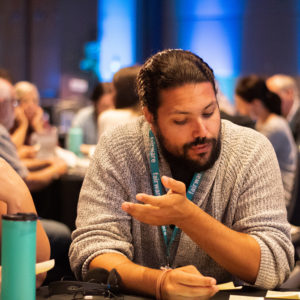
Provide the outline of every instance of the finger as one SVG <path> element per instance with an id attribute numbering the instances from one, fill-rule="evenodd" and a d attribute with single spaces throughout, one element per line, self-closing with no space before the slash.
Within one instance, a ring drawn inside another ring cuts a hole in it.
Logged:
<path id="1" fill-rule="evenodd" d="M 136 199 L 146 204 L 149 204 L 154 206 L 158 206 L 158 207 L 163 205 L 164 200 L 164 196 L 156 196 L 140 193 L 136 195 Z"/>
<path id="2" fill-rule="evenodd" d="M 150 214 L 155 212 L 160 209 L 158 207 L 147 204 L 137 204 L 129 202 L 123 202 L 121 206 L 122 210 L 134 216 L 137 215 L 146 214 Z"/>
<path id="3" fill-rule="evenodd" d="M 131 215 L 132 217 L 141 222 L 152 225 L 165 225 L 165 222 L 163 222 L 163 216 L 161 212 L 160 213 L 160 208 L 152 206 L 148 204 L 137 204 L 126 202 L 124 202 L 121 207 L 123 211 L 124 211 Z"/>
<path id="4" fill-rule="evenodd" d="M 215 286 L 205 287 L 197 287 L 183 286 L 181 287 L 180 288 L 180 292 L 178 292 L 178 295 L 185 297 L 196 299 L 199 299 L 198 297 L 201 297 L 200 299 L 204 299 L 202 297 L 206 297 L 204 298 L 207 299 L 208 299 L 214 295 L 218 290 L 219 289 Z"/>
<path id="5" fill-rule="evenodd" d="M 172 277 L 174 276 L 174 278 L 178 283 L 183 285 L 190 286 L 207 287 L 216 285 L 216 279 L 209 277 L 204 276 L 199 273 L 189 273 L 187 269 L 187 271 L 183 270 L 177 270 L 177 272 L 173 272 Z"/>
<path id="6" fill-rule="evenodd" d="M 178 181 L 172 178 L 166 176 L 162 176 L 161 179 L 161 181 L 165 188 L 169 189 L 174 193 L 178 193 L 184 195 L 186 194 L 186 188 L 184 183 L 180 181 Z"/>
<path id="7" fill-rule="evenodd" d="M 189 274 L 183 271 L 177 272 L 175 268 L 174 272 L 170 272 L 164 286 L 164 290 L 165 290 L 167 294 L 172 294 L 183 297 L 182 299 L 186 299 L 184 297 L 196 299 L 199 297 L 207 299 L 214 295 L 218 291 L 218 287 L 215 285 L 216 281 L 214 278 L 209 277 L 205 277 L 201 275 L 197 274 Z"/>

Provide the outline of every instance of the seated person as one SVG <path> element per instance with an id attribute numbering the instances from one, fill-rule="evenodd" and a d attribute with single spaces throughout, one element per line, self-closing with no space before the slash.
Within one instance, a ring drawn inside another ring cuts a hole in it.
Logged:
<path id="1" fill-rule="evenodd" d="M 138 73 L 140 69 L 140 66 L 134 66 L 130 67 L 123 68 L 116 72 L 113 77 L 113 84 L 115 92 L 114 97 L 115 109 L 111 109 L 106 111 L 100 115 L 98 120 L 99 136 L 105 131 L 119 124 L 133 120 L 138 117 L 141 113 L 138 96 L 136 92 L 136 78 Z"/>
<path id="2" fill-rule="evenodd" d="M 6 161 L 0 158 L 0 186 L 1 184 L 0 193 L 0 214 L 14 214 L 22 212 L 25 213 L 37 213 L 30 193 L 25 183 Z M 41 262 L 49 260 L 50 256 L 50 244 L 44 229 L 40 220 L 37 220 L 37 227 L 36 242 L 37 246 L 36 251 L 36 261 Z M 47 273 L 37 274 L 37 288 L 43 283 Z M 1 232 L 1 221 L 0 223 L 0 234 Z"/>
<path id="3" fill-rule="evenodd" d="M 278 95 L 272 92 L 268 89 L 264 80 L 256 75 L 252 75 L 250 76 L 243 77 L 238 81 L 235 92 L 237 108 L 241 114 L 251 117 L 252 119 L 256 121 L 255 128 L 269 139 L 273 146 L 277 157 L 281 173 L 285 195 L 285 202 L 288 209 L 292 198 L 295 180 L 295 176 L 297 167 L 297 149 L 289 126 L 286 120 L 282 117 L 281 110 L 281 101 Z"/>
<path id="4" fill-rule="evenodd" d="M 19 158 L 15 144 L 12 141 L 10 137 L 9 130 L 13 125 L 14 121 L 14 87 L 6 80 L 0 77 L 0 157 L 7 161 L 25 182 L 29 188 L 31 192 L 38 191 L 47 186 L 54 180 L 66 172 L 67 168 L 65 163 L 62 159 L 55 158 L 47 160 L 43 160 L 35 159 L 27 160 L 25 165 Z M 66 264 L 67 258 L 67 252 L 70 242 L 70 229 L 64 224 L 54 221 L 48 220 L 44 220 L 43 225 L 50 241 L 51 247 L 54 250 L 53 254 L 57 253 L 59 256 L 51 256 L 57 261 L 61 260 L 61 253 L 64 253 L 64 264 Z M 59 264 L 56 264 L 55 269 L 59 268 Z M 26 167 L 26 163 L 29 168 Z"/>
<path id="5" fill-rule="evenodd" d="M 233 114 L 233 115 L 226 113 L 228 112 L 223 111 L 220 109 L 221 120 L 222 119 L 228 120 L 238 125 L 247 127 L 255 129 L 255 121 L 253 121 L 250 117 L 237 114 Z"/>
<path id="6" fill-rule="evenodd" d="M 4 158 L 17 172 L 24 180 L 32 191 L 40 189 L 46 186 L 54 179 L 65 173 L 67 169 L 65 162 L 57 158 L 46 160 L 39 160 L 37 159 L 25 160 L 23 164 L 18 156 L 16 148 L 10 137 L 9 132 L 14 122 L 14 108 L 13 103 L 16 101 L 13 97 L 13 86 L 6 80 L 0 78 L 0 157 Z M 27 164 L 28 168 L 25 168 Z"/>
<path id="7" fill-rule="evenodd" d="M 296 81 L 293 77 L 283 74 L 275 74 L 267 79 L 266 83 L 269 89 L 273 92 L 279 95 L 281 99 L 281 109 L 283 117 L 285 117 L 289 124 L 294 137 L 295 141 L 298 146 L 300 145 L 300 97 L 299 92 Z"/>
<path id="8" fill-rule="evenodd" d="M 216 95 L 219 106 L 220 111 L 221 119 L 225 119 L 230 121 L 238 125 L 253 128 L 255 127 L 255 121 L 253 121 L 250 117 L 238 114 L 237 110 L 236 112 L 236 107 L 230 103 L 226 96 L 224 95 L 220 89 L 218 82 L 216 80 L 216 83 L 217 95 Z"/>
<path id="9" fill-rule="evenodd" d="M 44 116 L 44 112 L 40 105 L 39 106 L 40 98 L 39 93 L 37 87 L 33 84 L 29 82 L 25 81 L 20 81 L 15 84 L 15 90 L 16 100 L 18 101 L 18 105 L 15 109 L 15 115 L 16 115 L 14 127 L 11 130 L 12 135 L 12 139 L 18 148 L 24 144 L 26 145 L 30 145 L 31 134 L 35 132 L 39 133 L 44 131 L 48 123 Z"/>
<path id="10" fill-rule="evenodd" d="M 113 96 L 113 89 L 111 83 L 103 83 L 99 82 L 95 87 L 91 96 L 91 100 L 93 103 L 93 105 L 85 107 L 79 110 L 75 116 L 72 122 L 72 127 L 77 127 L 82 128 L 83 134 L 83 144 L 88 145 L 93 145 L 97 144 L 99 135 L 98 132 L 97 120 L 99 116 L 106 110 L 114 107 Z"/>
<path id="11" fill-rule="evenodd" d="M 138 93 L 143 106 L 144 116 L 107 132 L 101 136 L 88 170 L 81 190 L 77 212 L 76 229 L 72 234 L 72 242 L 69 254 L 71 266 L 78 279 L 84 278 L 90 269 L 103 268 L 109 271 L 115 268 L 122 280 L 121 286 L 125 290 L 155 296 L 159 299 L 209 298 L 219 290 L 216 284 L 232 280 L 268 289 L 278 286 L 287 279 L 294 264 L 294 249 L 290 239 L 290 226 L 287 219 L 281 175 L 272 145 L 266 137 L 251 129 L 221 119 L 216 94 L 213 70 L 200 58 L 191 52 L 182 50 L 165 50 L 149 58 L 140 70 L 137 81 Z"/>

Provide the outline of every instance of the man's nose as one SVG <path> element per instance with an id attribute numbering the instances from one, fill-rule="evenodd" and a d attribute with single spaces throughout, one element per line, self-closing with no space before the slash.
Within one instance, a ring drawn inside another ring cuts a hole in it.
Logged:
<path id="1" fill-rule="evenodd" d="M 207 129 L 202 119 L 201 118 L 197 118 L 194 123 L 193 132 L 193 138 L 197 138 L 198 137 L 203 138 L 207 136 Z"/>

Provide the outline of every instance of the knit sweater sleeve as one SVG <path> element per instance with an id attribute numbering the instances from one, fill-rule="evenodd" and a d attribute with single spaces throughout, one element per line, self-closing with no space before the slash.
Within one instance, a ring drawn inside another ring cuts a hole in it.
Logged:
<path id="1" fill-rule="evenodd" d="M 293 248 L 290 238 L 290 226 L 287 221 L 287 217 L 283 194 L 283 189 L 279 167 L 274 150 L 270 142 L 263 136 L 259 134 L 254 134 L 248 141 L 247 147 L 241 147 L 239 154 L 243 162 L 243 166 L 240 166 L 243 171 L 239 174 L 239 195 L 234 216 L 233 229 L 240 232 L 248 233 L 259 243 L 261 251 L 260 266 L 255 285 L 264 288 L 273 288 L 279 285 L 286 280 L 294 264 L 294 257 Z M 247 151 L 247 148 L 252 148 L 254 151 Z"/>
<path id="2" fill-rule="evenodd" d="M 123 201 L 135 201 L 135 189 L 130 168 L 131 159 L 130 151 L 134 152 L 133 147 L 129 148 L 130 138 L 122 136 L 123 132 L 118 133 L 116 129 L 116 135 L 110 135 L 104 134 L 100 139 L 86 176 L 80 193 L 77 212 L 76 229 L 72 235 L 72 242 L 69 253 L 71 267 L 78 279 L 82 278 L 88 270 L 89 264 L 95 257 L 101 254 L 111 252 L 123 254 L 132 260 L 134 254 L 134 250 L 132 245 L 131 224 L 131 217 L 122 210 L 121 205 Z"/>

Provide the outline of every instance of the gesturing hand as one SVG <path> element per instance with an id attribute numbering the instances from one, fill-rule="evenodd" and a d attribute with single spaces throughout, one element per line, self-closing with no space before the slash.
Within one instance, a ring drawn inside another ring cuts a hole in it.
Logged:
<path id="1" fill-rule="evenodd" d="M 142 222 L 152 225 L 164 225 L 173 224 L 177 225 L 192 214 L 194 208 L 194 204 L 186 198 L 186 188 L 184 183 L 165 176 L 161 177 L 162 184 L 169 190 L 166 195 L 156 196 L 144 194 L 137 194 L 136 199 L 144 203 L 145 204 L 136 204 L 129 202 L 124 202 L 122 205 L 122 209 L 133 217 Z"/>
<path id="2" fill-rule="evenodd" d="M 190 265 L 169 271 L 166 275 L 161 287 L 161 291 L 162 299 L 165 300 L 170 299 L 174 300 L 179 299 L 197 299 L 201 300 L 208 299 L 214 295 L 218 290 L 215 279 L 211 277 L 204 277 L 194 266 Z"/>

